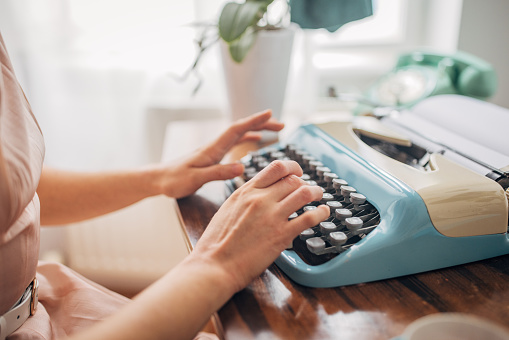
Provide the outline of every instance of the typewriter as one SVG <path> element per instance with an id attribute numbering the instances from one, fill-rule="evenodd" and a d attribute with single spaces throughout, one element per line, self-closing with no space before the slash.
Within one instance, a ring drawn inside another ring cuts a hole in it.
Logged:
<path id="1" fill-rule="evenodd" d="M 347 121 L 329 121 L 301 126 L 284 141 L 249 154 L 241 160 L 246 167 L 243 176 L 227 183 L 231 191 L 236 189 L 275 159 L 292 159 L 298 162 L 305 172 L 302 178 L 310 184 L 322 186 L 323 194 L 321 201 L 310 203 L 288 217 L 291 219 L 320 204 L 329 204 L 331 213 L 328 219 L 313 227 L 302 232 L 275 261 L 276 265 L 297 283 L 312 287 L 333 287 L 373 281 L 417 273 L 480 260 L 509 253 L 508 219 L 509 171 L 509 146 L 505 130 L 509 123 L 509 110 L 474 99 L 455 95 L 442 95 L 425 100 L 411 110 L 379 117 L 356 117 Z"/>

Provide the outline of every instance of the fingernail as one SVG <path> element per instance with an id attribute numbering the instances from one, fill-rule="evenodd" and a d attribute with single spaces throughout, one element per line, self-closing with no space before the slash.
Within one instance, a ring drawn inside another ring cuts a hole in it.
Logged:
<path id="1" fill-rule="evenodd" d="M 231 169 L 234 174 L 241 174 L 244 170 L 244 166 L 240 163 L 232 163 L 231 165 Z"/>

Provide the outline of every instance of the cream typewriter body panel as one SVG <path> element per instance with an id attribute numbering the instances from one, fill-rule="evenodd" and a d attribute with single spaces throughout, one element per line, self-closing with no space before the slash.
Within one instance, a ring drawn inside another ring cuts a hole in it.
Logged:
<path id="1" fill-rule="evenodd" d="M 338 140 L 365 159 L 406 184 L 417 192 L 423 200 L 429 213 L 432 222 L 437 231 L 446 236 L 455 237 L 494 234 L 507 232 L 508 203 L 504 191 L 501 186 L 494 181 L 484 176 L 480 175 L 437 154 L 431 155 L 430 164 L 432 171 L 425 172 L 400 162 L 380 153 L 364 143 L 354 132 L 356 128 L 352 122 L 344 122 L 334 121 L 315 125 L 335 139 Z M 405 143 L 403 137 L 384 129 L 380 131 L 379 137 L 385 135 L 389 141 Z M 374 129 L 370 118 L 366 116 L 366 121 L 370 121 L 370 129 Z M 367 124 L 363 122 L 361 126 L 365 128 Z M 482 221 L 481 227 L 479 223 L 481 217 Z"/>

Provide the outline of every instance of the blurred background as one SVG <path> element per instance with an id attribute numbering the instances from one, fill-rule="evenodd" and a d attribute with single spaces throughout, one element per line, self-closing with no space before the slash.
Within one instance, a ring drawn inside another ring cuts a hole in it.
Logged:
<path id="1" fill-rule="evenodd" d="M 224 0 L 0 0 L 0 28 L 17 74 L 45 134 L 47 165 L 74 170 L 100 170 L 132 167 L 169 158 L 180 156 L 178 150 L 162 150 L 170 123 L 225 117 L 226 98 L 217 45 L 207 51 L 199 67 L 203 82 L 198 94 L 191 94 L 199 79 L 193 76 L 180 80 L 192 63 L 197 51 L 194 41 L 198 33 L 192 23 L 216 21 Z M 338 104 L 328 96 L 332 87 L 338 93 L 362 93 L 375 80 L 393 67 L 400 53 L 425 48 L 447 53 L 462 50 L 483 58 L 494 66 L 498 76 L 499 90 L 489 101 L 509 108 L 509 47 L 507 43 L 509 3 L 505 0 L 377 0 L 373 16 L 346 25 L 335 33 L 319 30 L 299 31 L 294 44 L 284 113 L 304 117 L 320 110 L 333 110 Z M 172 202 L 158 201 L 150 207 L 142 205 L 131 212 L 128 218 L 115 216 L 93 221 L 84 226 L 45 228 L 42 233 L 41 257 L 65 262 L 86 275 L 110 287 L 127 290 L 141 288 L 166 270 L 185 255 L 186 249 Z M 212 137 L 196 135 L 196 140 L 204 142 Z M 130 281 L 130 287 L 120 287 L 122 282 Z M 143 228 L 144 237 L 140 239 L 140 224 Z M 175 229 L 167 229 L 168 224 L 176 225 Z"/>

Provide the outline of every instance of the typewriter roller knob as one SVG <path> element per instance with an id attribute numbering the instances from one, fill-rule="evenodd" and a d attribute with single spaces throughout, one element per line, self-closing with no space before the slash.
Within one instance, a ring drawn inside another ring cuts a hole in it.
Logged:
<path id="1" fill-rule="evenodd" d="M 349 230 L 352 232 L 354 232 L 361 228 L 363 224 L 363 220 L 361 218 L 357 217 L 350 217 L 345 219 L 345 224 L 348 230 Z"/>
<path id="2" fill-rule="evenodd" d="M 329 234 L 329 241 L 333 246 L 338 247 L 339 247 L 346 243 L 346 242 L 348 238 L 345 233 L 338 231 L 336 231 Z"/>
<path id="3" fill-rule="evenodd" d="M 345 220 L 346 219 L 352 217 L 352 213 L 350 210 L 342 208 L 343 209 L 338 209 L 335 211 L 335 215 L 336 219 L 340 220 L 343 225 Z"/>
<path id="4" fill-rule="evenodd" d="M 315 254 L 320 254 L 324 252 L 325 248 L 326 245 L 324 240 L 319 237 L 313 237 L 306 240 L 306 244 L 309 251 Z"/>
<path id="5" fill-rule="evenodd" d="M 321 222 L 319 225 L 320 231 L 322 234 L 323 235 L 328 235 L 333 232 L 337 231 L 338 227 L 332 222 Z"/>
<path id="6" fill-rule="evenodd" d="M 306 229 L 300 233 L 299 238 L 302 240 L 306 240 L 315 236 L 315 233 L 313 229 L 309 228 L 307 229 Z"/>

